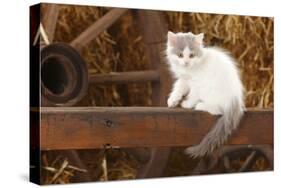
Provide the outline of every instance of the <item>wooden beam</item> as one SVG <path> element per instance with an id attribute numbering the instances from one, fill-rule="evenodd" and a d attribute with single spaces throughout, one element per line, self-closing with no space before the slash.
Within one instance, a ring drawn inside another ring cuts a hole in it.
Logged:
<path id="1" fill-rule="evenodd" d="M 101 148 L 105 146 L 120 147 L 147 147 L 170 146 L 185 146 L 198 144 L 203 137 L 215 123 L 217 116 L 213 116 L 205 112 L 195 111 L 179 108 L 173 109 L 162 107 L 41 107 L 41 122 L 40 127 L 41 139 L 41 150 L 69 149 Z M 273 144 L 273 109 L 261 110 L 249 109 L 245 114 L 242 120 L 239 128 L 232 136 L 228 144 Z M 34 130 L 39 125 L 33 124 Z"/>
<path id="2" fill-rule="evenodd" d="M 78 50 L 79 50 L 88 43 L 92 40 L 109 27 L 121 16 L 129 10 L 127 9 L 115 8 L 111 10 L 106 14 L 90 26 L 77 37 L 73 40 L 70 44 Z"/>
<path id="3" fill-rule="evenodd" d="M 159 73 L 156 71 L 146 70 L 148 71 L 141 71 L 121 72 L 117 72 L 105 74 L 96 74 L 90 75 L 90 82 L 94 84 L 122 84 L 133 83 L 146 82 L 153 81 L 151 82 L 158 81 L 159 81 Z"/>

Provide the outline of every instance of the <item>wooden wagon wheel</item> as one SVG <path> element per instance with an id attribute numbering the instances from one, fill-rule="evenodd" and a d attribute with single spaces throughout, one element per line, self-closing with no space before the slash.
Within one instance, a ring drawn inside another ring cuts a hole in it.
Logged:
<path id="1" fill-rule="evenodd" d="M 266 166 L 267 166 L 267 170 L 273 169 L 273 151 L 272 146 L 268 145 L 256 145 L 252 146 L 252 145 L 247 146 L 241 145 L 243 146 L 226 146 L 221 149 L 216 153 L 212 155 L 205 159 L 202 159 L 192 173 L 197 174 L 222 173 L 221 172 L 225 173 L 244 172 L 255 171 L 259 170 L 258 168 L 259 162 Z"/>
<path id="2" fill-rule="evenodd" d="M 120 73 L 93 75 L 88 75 L 88 81 L 85 77 L 85 64 L 82 58 L 78 54 L 74 52 L 75 50 L 79 52 L 83 46 L 87 44 L 109 27 L 120 17 L 128 11 L 127 9 L 114 8 L 84 31 L 69 44 L 49 44 L 45 51 L 46 55 L 42 62 L 47 62 L 51 58 L 55 59 L 53 54 L 49 52 L 55 53 L 57 63 L 61 65 L 57 67 L 58 71 L 64 71 L 64 74 L 67 74 L 64 79 L 70 79 L 65 82 L 66 86 L 62 87 L 67 91 L 57 92 L 50 92 L 51 84 L 47 89 L 46 84 L 42 84 L 43 90 L 42 94 L 46 105 L 59 106 L 70 106 L 78 102 L 86 93 L 86 87 L 88 83 L 101 84 L 116 83 L 144 82 L 151 81 L 153 90 L 152 101 L 155 106 L 166 106 L 166 98 L 169 91 L 170 81 L 167 72 L 162 64 L 162 56 L 160 52 L 163 50 L 163 44 L 166 39 L 167 27 L 165 26 L 160 13 L 155 11 L 137 10 L 133 12 L 140 26 L 146 26 L 146 28 L 140 28 L 147 48 L 146 49 L 152 70 Z M 136 156 L 143 164 L 137 174 L 137 178 L 154 177 L 160 177 L 167 162 L 170 150 L 169 148 L 154 148 L 150 149 L 127 149 L 128 152 Z M 42 23 L 48 37 L 49 42 L 52 42 L 58 16 L 59 9 L 57 5 L 49 5 L 43 18 Z M 72 159 L 75 164 L 82 168 L 85 166 L 80 159 L 78 154 L 74 149 L 65 154 Z M 80 90 L 74 89 L 78 87 L 71 85 L 72 81 L 76 80 L 81 77 Z M 77 72 L 67 66 L 77 66 L 83 71 Z M 90 181 L 90 177 L 83 176 L 80 181 Z M 69 61 L 69 64 L 63 64 L 64 61 Z M 61 49 L 55 51 L 52 49 Z M 41 72 L 42 75 L 48 75 Z M 46 76 L 45 80 L 49 80 Z M 65 48 L 69 50 L 64 51 Z M 71 56 L 75 56 L 73 59 Z"/>

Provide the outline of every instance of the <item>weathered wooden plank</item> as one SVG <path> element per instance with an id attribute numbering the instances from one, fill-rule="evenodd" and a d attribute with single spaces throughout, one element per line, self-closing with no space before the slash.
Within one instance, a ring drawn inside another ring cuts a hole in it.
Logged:
<path id="1" fill-rule="evenodd" d="M 159 81 L 159 73 L 156 71 L 148 70 L 146 71 L 141 71 L 121 72 L 117 72 L 105 74 L 96 74 L 90 75 L 90 82 L 94 84 L 121 84 L 134 83 L 145 82 L 152 81 L 150 82 Z"/>
<path id="2" fill-rule="evenodd" d="M 128 11 L 128 9 L 115 8 L 111 10 L 106 14 L 90 26 L 77 37 L 71 42 L 71 45 L 77 49 L 79 50 L 80 49 L 96 37 L 102 32 L 112 25 L 118 18 Z"/>
<path id="3" fill-rule="evenodd" d="M 209 114 L 205 112 L 195 111 L 180 108 L 176 109 L 171 109 L 163 107 L 69 107 L 43 107 L 41 110 L 41 150 L 64 149 L 101 148 L 109 145 L 113 147 L 143 147 L 172 146 L 184 146 L 198 144 L 203 137 L 210 129 L 218 117 Z M 229 144 L 273 144 L 273 109 L 263 110 L 248 109 L 242 120 L 239 128 L 232 136 L 229 141 Z"/>

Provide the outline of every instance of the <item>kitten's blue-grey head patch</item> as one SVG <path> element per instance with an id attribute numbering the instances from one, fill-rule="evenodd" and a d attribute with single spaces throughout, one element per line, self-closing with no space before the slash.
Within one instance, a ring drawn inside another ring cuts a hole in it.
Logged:
<path id="1" fill-rule="evenodd" d="M 194 39 L 192 38 L 194 38 L 191 33 L 179 33 L 177 34 L 176 35 L 176 42 L 174 47 L 178 49 L 179 50 L 183 50 L 187 47 L 189 47 L 191 49 L 195 48 L 194 47 L 193 43 Z"/>

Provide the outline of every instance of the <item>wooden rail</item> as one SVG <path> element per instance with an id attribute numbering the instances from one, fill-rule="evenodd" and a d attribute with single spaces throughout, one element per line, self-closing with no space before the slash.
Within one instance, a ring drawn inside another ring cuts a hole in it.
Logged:
<path id="1" fill-rule="evenodd" d="M 121 72 L 117 72 L 105 74 L 96 74 L 90 75 L 90 82 L 94 84 L 120 84 L 135 83 L 152 81 L 159 81 L 159 73 L 156 71 L 148 70 L 146 71 L 141 71 Z"/>
<path id="2" fill-rule="evenodd" d="M 164 107 L 71 107 L 43 107 L 41 110 L 41 150 L 69 149 L 101 148 L 106 146 L 119 147 L 142 147 L 147 146 L 151 147 L 166 146 L 184 146 L 198 144 L 203 137 L 215 123 L 217 116 L 213 116 L 205 112 L 195 111 L 180 108 L 176 109 L 171 109 Z M 239 128 L 230 138 L 228 144 L 273 144 L 273 109 L 263 110 L 248 109 L 241 123 Z M 38 128 L 38 125 L 33 124 L 34 129 Z"/>

